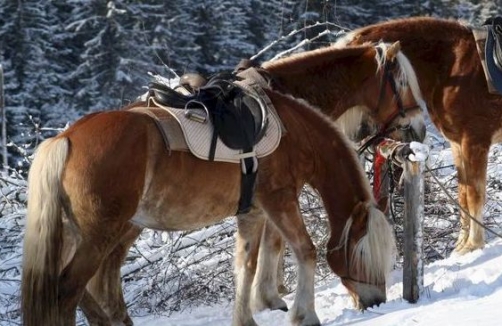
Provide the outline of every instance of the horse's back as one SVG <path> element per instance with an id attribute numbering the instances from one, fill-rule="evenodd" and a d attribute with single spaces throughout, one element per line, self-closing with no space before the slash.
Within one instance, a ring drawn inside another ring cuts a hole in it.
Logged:
<path id="1" fill-rule="evenodd" d="M 453 42 L 457 42 L 471 37 L 471 31 L 468 26 L 462 24 L 455 20 L 435 18 L 431 17 L 411 17 L 391 20 L 370 25 L 359 28 L 347 34 L 349 38 L 356 37 L 361 41 L 376 42 L 380 41 L 389 42 L 398 41 L 406 43 L 414 42 L 426 48 L 431 45 L 420 43 L 424 40 L 431 42 L 435 41 L 444 43 Z"/>

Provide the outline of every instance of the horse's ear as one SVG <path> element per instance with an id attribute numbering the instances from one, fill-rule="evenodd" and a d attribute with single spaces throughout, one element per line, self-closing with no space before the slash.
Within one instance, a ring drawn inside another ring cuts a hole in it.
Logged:
<path id="1" fill-rule="evenodd" d="M 398 52 L 399 52 L 401 48 L 400 41 L 396 41 L 388 47 L 388 49 L 386 53 L 387 60 L 393 60 L 396 56 Z"/>

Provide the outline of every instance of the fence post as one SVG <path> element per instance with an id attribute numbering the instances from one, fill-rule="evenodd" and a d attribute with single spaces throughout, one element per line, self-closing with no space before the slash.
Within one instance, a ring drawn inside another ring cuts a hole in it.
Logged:
<path id="1" fill-rule="evenodd" d="M 6 116 L 5 108 L 4 89 L 4 79 L 3 68 L 0 63 L 0 108 L 1 130 L 1 142 L 2 150 L 1 154 L 3 159 L 2 160 L 3 165 L 2 170 L 6 170 L 8 166 L 8 162 L 7 139 L 7 132 L 6 127 L 7 129 Z"/>
<path id="2" fill-rule="evenodd" d="M 407 159 L 404 163 L 404 183 L 405 205 L 403 239 L 404 252 L 403 253 L 404 258 L 403 275 L 403 298 L 409 302 L 414 303 L 418 301 L 420 295 L 423 291 L 423 224 L 424 202 L 424 184 L 423 175 L 425 162 L 412 162 Z"/>
<path id="3" fill-rule="evenodd" d="M 423 290 L 423 228 L 424 200 L 424 185 L 423 174 L 425 165 L 425 161 L 428 155 L 429 148 L 423 144 L 415 143 L 405 144 L 389 139 L 384 139 L 377 147 L 378 154 L 398 165 L 403 168 L 404 180 L 404 198 L 405 202 L 404 211 L 403 234 L 403 298 L 409 302 L 414 303 L 418 301 L 420 294 Z M 414 161 L 410 160 L 410 153 L 414 154 Z"/>

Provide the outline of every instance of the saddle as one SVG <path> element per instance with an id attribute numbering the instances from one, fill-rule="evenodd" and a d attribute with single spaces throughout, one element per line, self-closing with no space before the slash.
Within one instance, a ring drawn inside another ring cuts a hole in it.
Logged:
<path id="1" fill-rule="evenodd" d="M 265 110 L 257 99 L 234 83 L 240 79 L 234 74 L 219 74 L 209 80 L 205 85 L 198 87 L 190 87 L 191 92 L 183 94 L 160 83 L 152 82 L 149 85 L 150 94 L 159 104 L 173 108 L 185 110 L 185 117 L 202 123 L 209 120 L 213 126 L 213 133 L 209 156 L 209 160 L 213 162 L 218 136 L 227 147 L 249 153 L 253 151 L 253 147 L 263 137 L 268 122 Z M 205 114 L 195 113 L 195 108 L 199 113 L 201 108 Z"/>
<path id="2" fill-rule="evenodd" d="M 502 17 L 497 17 L 493 18 L 489 18 L 484 24 L 489 26 L 489 33 L 488 37 L 493 39 L 493 49 L 489 55 L 493 56 L 494 63 L 500 71 L 502 68 L 502 46 L 501 48 L 502 40 Z"/>
<path id="3" fill-rule="evenodd" d="M 487 81 L 489 92 L 493 94 L 502 95 L 502 17 L 495 17 L 486 20 L 481 29 L 472 28 L 472 29 L 480 57 Z"/>
<path id="4" fill-rule="evenodd" d="M 152 97 L 155 103 L 177 110 L 183 110 L 185 118 L 202 123 L 210 122 L 213 128 L 209 151 L 208 160 L 214 161 L 218 140 L 229 148 L 241 151 L 240 160 L 241 168 L 241 188 L 237 214 L 247 213 L 251 208 L 258 166 L 258 162 L 255 151 L 255 145 L 263 138 L 268 126 L 268 115 L 267 108 L 263 106 L 264 101 L 238 85 L 244 79 L 233 73 L 223 73 L 210 78 L 207 82 L 202 76 L 195 74 L 184 75 L 180 79 L 180 86 L 184 91 L 173 89 L 161 83 L 153 82 L 149 84 L 148 98 Z"/>

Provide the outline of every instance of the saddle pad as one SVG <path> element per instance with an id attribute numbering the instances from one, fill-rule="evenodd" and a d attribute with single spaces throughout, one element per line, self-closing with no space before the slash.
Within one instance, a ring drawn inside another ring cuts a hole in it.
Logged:
<path id="1" fill-rule="evenodd" d="M 161 106 L 151 99 L 159 108 L 151 107 L 138 107 L 130 110 L 147 114 L 154 118 L 159 129 L 169 150 L 180 151 L 189 151 L 198 158 L 205 160 L 209 159 L 210 144 L 213 132 L 213 128 L 209 120 L 203 123 L 192 120 L 185 117 L 185 110 L 166 107 Z M 239 163 L 242 158 L 253 156 L 260 158 L 269 155 L 278 147 L 282 133 L 280 120 L 275 112 L 267 109 L 268 122 L 268 126 L 262 139 L 256 144 L 254 152 L 243 154 L 239 150 L 229 149 L 219 138 L 217 141 L 214 160 L 222 162 Z M 205 116 L 205 111 L 201 109 L 190 109 L 190 113 Z"/>

